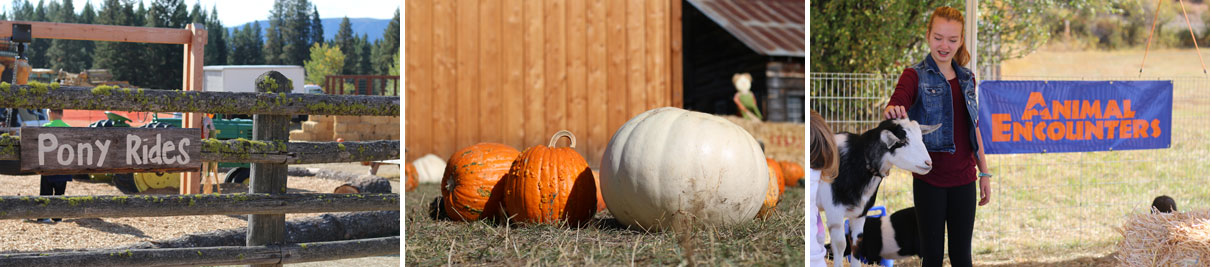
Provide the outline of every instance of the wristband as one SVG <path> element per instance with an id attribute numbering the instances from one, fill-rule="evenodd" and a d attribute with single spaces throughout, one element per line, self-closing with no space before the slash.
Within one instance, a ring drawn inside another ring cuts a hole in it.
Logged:
<path id="1" fill-rule="evenodd" d="M 978 177 L 987 177 L 991 178 L 995 175 L 988 173 L 980 172 L 978 175 Z"/>

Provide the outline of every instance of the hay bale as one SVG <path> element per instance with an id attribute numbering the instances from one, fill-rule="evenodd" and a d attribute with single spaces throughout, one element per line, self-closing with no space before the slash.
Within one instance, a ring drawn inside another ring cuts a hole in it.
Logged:
<path id="1" fill-rule="evenodd" d="M 1118 252 L 1116 258 L 1122 266 L 1209 266 L 1209 213 L 1207 209 L 1197 211 L 1170 213 L 1146 213 L 1130 215 L 1122 228 L 1117 229 L 1124 237 L 1118 246 Z"/>
<path id="2" fill-rule="evenodd" d="M 302 141 L 307 141 L 312 140 L 313 137 L 312 137 L 311 133 L 306 132 L 302 130 L 291 130 L 289 133 L 289 140 Z"/>
<path id="3" fill-rule="evenodd" d="M 334 118 L 334 122 L 338 124 L 350 124 L 359 123 L 362 121 L 360 116 L 335 116 Z"/>

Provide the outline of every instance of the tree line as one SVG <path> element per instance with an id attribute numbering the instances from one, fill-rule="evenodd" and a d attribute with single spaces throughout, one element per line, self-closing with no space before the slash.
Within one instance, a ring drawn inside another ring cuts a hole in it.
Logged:
<path id="1" fill-rule="evenodd" d="M 338 49 L 344 56 L 344 63 L 339 74 L 390 74 L 398 65 L 399 37 L 400 14 L 399 9 L 379 40 L 370 42 L 367 34 L 356 36 L 347 17 L 343 19 L 333 40 L 325 40 L 318 9 L 307 0 L 276 0 L 266 19 L 270 28 L 264 29 L 255 21 L 236 28 L 229 33 L 219 20 L 217 8 L 206 10 L 198 2 L 189 8 L 183 0 L 152 0 L 149 6 L 138 0 L 102 0 L 99 7 L 94 7 L 91 1 L 86 2 L 81 12 L 76 13 L 73 0 L 39 0 L 36 4 L 28 0 L 13 0 L 11 12 L 0 14 L 2 20 L 35 21 L 170 28 L 184 28 L 187 24 L 196 23 L 204 25 L 208 32 L 207 44 L 204 48 L 204 65 L 302 65 L 309 60 L 311 47 L 322 44 Z M 184 53 L 181 45 L 36 39 L 29 45 L 26 54 L 32 67 L 78 72 L 88 69 L 109 69 L 116 80 L 127 81 L 140 87 L 163 89 L 180 88 Z"/>

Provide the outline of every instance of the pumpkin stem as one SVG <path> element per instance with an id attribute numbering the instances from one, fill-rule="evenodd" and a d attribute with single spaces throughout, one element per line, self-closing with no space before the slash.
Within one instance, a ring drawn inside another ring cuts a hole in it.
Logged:
<path id="1" fill-rule="evenodd" d="M 555 148 L 560 137 L 566 137 L 570 140 L 568 148 L 575 148 L 576 140 L 574 135 L 570 131 L 566 130 L 561 130 L 553 135 L 549 143 L 549 147 Z"/>

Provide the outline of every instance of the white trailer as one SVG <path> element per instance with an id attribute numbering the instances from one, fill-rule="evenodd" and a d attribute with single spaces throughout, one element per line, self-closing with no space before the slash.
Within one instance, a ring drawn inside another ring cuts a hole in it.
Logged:
<path id="1" fill-rule="evenodd" d="M 290 93 L 306 93 L 304 86 L 305 73 L 303 66 L 287 65 L 218 65 L 216 66 L 204 66 L 204 76 L 203 85 L 204 91 L 217 92 L 255 92 L 254 84 L 257 77 L 268 71 L 278 71 L 292 81 L 293 89 Z"/>

